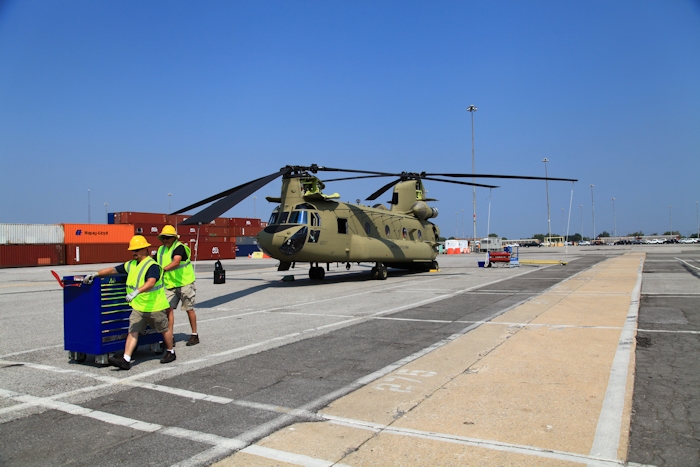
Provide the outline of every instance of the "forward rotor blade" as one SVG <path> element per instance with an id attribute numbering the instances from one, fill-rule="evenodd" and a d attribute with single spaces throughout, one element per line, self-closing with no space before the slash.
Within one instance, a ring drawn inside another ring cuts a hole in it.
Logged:
<path id="1" fill-rule="evenodd" d="M 284 168 L 278 172 L 243 184 L 186 207 L 172 214 L 179 214 L 203 205 L 212 201 L 216 201 L 210 206 L 189 218 L 181 224 L 186 225 L 197 224 L 201 223 L 206 224 L 217 218 L 247 197 L 272 181 L 288 172 L 289 168 Z"/>
<path id="2" fill-rule="evenodd" d="M 466 185 L 479 187 L 490 188 L 499 188 L 498 186 L 494 186 L 482 184 L 473 183 L 469 182 L 464 182 L 453 180 L 447 180 L 435 178 L 427 177 L 422 177 L 422 179 L 427 180 L 443 182 L 449 183 Z"/>
<path id="3" fill-rule="evenodd" d="M 400 174 L 394 173 L 390 173 L 374 171 L 355 170 L 349 169 L 344 169 L 324 167 L 318 167 L 318 171 L 329 171 L 342 172 L 353 173 L 368 174 L 380 176 L 400 176 Z"/>
<path id="4" fill-rule="evenodd" d="M 345 180 L 363 179 L 370 178 L 376 178 L 390 176 L 394 176 L 394 174 L 389 174 L 391 175 L 369 175 L 363 176 L 349 177 L 332 179 L 322 180 L 322 182 L 344 181 Z"/>
<path id="5" fill-rule="evenodd" d="M 428 173 L 424 175 L 433 176 L 443 176 L 461 178 L 490 178 L 513 179 L 536 180 L 564 181 L 577 182 L 577 179 L 559 178 L 549 177 L 527 176 L 506 175 L 488 174 L 458 174 L 436 173 Z"/>
<path id="6" fill-rule="evenodd" d="M 376 199 L 389 189 L 401 181 L 401 179 L 399 178 L 387 184 L 375 192 L 367 198 L 365 199 L 371 201 Z"/>

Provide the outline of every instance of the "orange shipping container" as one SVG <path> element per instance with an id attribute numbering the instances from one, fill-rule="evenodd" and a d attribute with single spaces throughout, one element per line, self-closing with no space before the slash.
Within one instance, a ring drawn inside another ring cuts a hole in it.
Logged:
<path id="1" fill-rule="evenodd" d="M 105 244 L 128 243 L 134 234 L 134 226 L 129 224 L 64 224 L 64 239 L 65 244 Z"/>

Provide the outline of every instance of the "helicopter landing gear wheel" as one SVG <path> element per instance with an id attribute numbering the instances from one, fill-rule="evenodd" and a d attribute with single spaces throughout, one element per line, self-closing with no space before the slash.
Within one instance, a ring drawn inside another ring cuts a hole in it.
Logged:
<path id="1" fill-rule="evenodd" d="M 318 266 L 316 267 L 311 267 L 309 271 L 309 275 L 310 279 L 315 280 L 323 280 L 325 276 L 325 272 L 323 268 Z"/>
<path id="2" fill-rule="evenodd" d="M 430 269 L 437 270 L 439 270 L 439 265 L 437 261 L 433 261 L 432 260 Z"/>
<path id="3" fill-rule="evenodd" d="M 373 280 L 383 280 L 387 279 L 388 275 L 388 272 L 386 267 L 382 264 L 378 264 L 378 265 L 372 268 L 371 270 L 371 274 L 370 275 Z"/>

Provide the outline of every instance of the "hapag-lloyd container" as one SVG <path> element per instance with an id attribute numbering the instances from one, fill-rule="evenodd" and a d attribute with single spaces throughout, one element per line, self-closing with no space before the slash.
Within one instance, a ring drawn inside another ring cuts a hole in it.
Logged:
<path id="1" fill-rule="evenodd" d="M 64 228 L 64 238 L 66 244 L 105 244 L 128 243 L 134 235 L 134 229 L 133 225 L 127 224 L 63 224 Z"/>
<path id="2" fill-rule="evenodd" d="M 61 265 L 65 264 L 64 255 L 64 245 L 60 244 L 40 245 L 42 244 L 26 244 L 24 245 L 0 245 L 0 268 L 13 267 L 25 267 L 38 266 Z"/>
<path id="3" fill-rule="evenodd" d="M 62 224 L 0 224 L 0 244 L 17 244 L 21 245 L 26 244 L 60 244 L 64 243 L 64 229 Z"/>

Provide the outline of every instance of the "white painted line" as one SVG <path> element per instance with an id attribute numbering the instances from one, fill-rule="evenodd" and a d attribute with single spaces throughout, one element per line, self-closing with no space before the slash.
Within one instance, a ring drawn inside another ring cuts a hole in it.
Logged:
<path id="1" fill-rule="evenodd" d="M 633 290 L 626 320 L 620 335 L 617 349 L 610 372 L 609 380 L 590 455 L 596 458 L 603 458 L 616 459 L 622 428 L 622 419 L 625 403 L 626 390 L 629 368 L 629 363 L 635 337 L 641 293 L 644 259 L 641 258 L 637 274 L 637 280 Z"/>
<path id="2" fill-rule="evenodd" d="M 657 330 L 641 329 L 637 329 L 638 332 L 662 333 L 679 334 L 700 334 L 700 331 L 680 330 Z"/>
<path id="3" fill-rule="evenodd" d="M 382 425 L 364 421 L 326 415 L 321 415 L 331 423 L 349 427 L 368 430 L 377 433 L 414 437 L 436 441 L 440 441 L 471 446 L 498 451 L 546 458 L 569 462 L 586 463 L 592 466 L 618 467 L 624 464 L 616 460 L 598 458 L 576 453 L 541 448 L 533 446 L 513 444 L 492 440 L 466 437 L 450 434 L 426 431 Z"/>
<path id="4" fill-rule="evenodd" d="M 679 261 L 685 265 L 696 270 L 696 271 L 700 271 L 700 268 L 690 264 L 687 262 L 681 259 L 676 257 L 675 259 L 678 261 Z"/>
<path id="5" fill-rule="evenodd" d="M 3 355 L 0 356 L 0 360 L 5 358 L 23 354 L 45 350 L 54 349 L 59 347 L 63 347 L 63 344 L 58 344 L 56 345 L 48 346 L 37 348 L 21 351 L 11 353 Z"/>
<path id="6" fill-rule="evenodd" d="M 245 453 L 281 462 L 308 467 L 329 467 L 333 466 L 344 467 L 349 467 L 347 465 L 330 461 L 322 460 L 303 455 L 269 448 L 256 445 L 251 445 L 240 451 Z"/>

